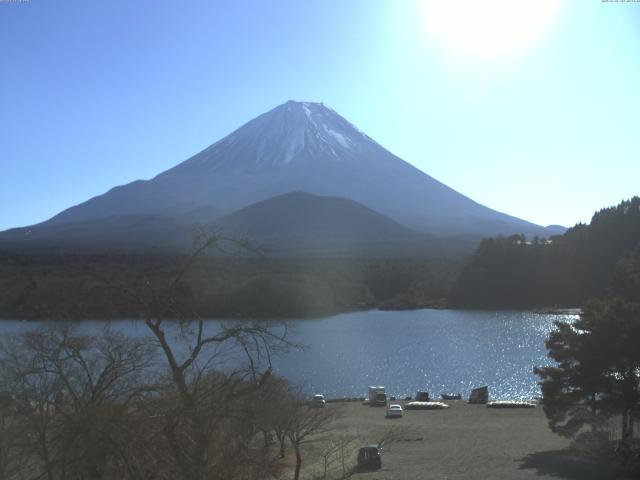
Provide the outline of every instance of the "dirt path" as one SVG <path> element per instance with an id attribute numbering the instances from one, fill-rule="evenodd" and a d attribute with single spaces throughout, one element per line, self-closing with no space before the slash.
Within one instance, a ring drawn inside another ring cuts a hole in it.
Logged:
<path id="1" fill-rule="evenodd" d="M 351 478 L 398 480 L 423 479 L 534 479 L 605 480 L 621 478 L 619 472 L 577 457 L 567 451 L 568 441 L 557 436 L 549 430 L 542 409 L 490 409 L 483 405 L 469 405 L 460 401 L 450 401 L 450 409 L 429 411 L 405 411 L 404 417 L 399 419 L 385 419 L 385 409 L 353 403 L 343 405 L 344 415 L 335 425 L 334 433 L 338 435 L 359 435 L 358 444 L 377 443 L 390 428 L 403 433 L 403 438 L 383 450 L 383 465 L 381 471 L 357 473 Z M 355 455 L 350 451 L 350 462 L 354 463 Z M 334 404 L 326 408 L 337 408 Z"/>

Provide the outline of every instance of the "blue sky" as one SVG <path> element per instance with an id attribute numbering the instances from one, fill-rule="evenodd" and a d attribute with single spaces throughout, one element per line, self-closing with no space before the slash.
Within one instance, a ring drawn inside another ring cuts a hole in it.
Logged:
<path id="1" fill-rule="evenodd" d="M 112 0 L 103 2 L 20 0 L 0 3 L 0 229 L 36 223 L 119 184 L 149 178 L 191 156 L 255 116 L 289 99 L 324 102 L 392 152 L 448 185 L 487 206 L 540 224 L 588 222 L 593 211 L 640 193 L 640 3 L 565 0 L 523 46 L 507 54 L 486 55 L 461 49 L 455 34 L 456 22 L 474 19 L 473 45 L 485 46 L 483 35 L 498 31 L 494 22 L 511 22 L 500 8 L 476 19 L 460 4 L 458 16 L 439 23 L 439 33 L 429 23 L 438 16 L 422 1 L 202 1 Z M 520 28 L 498 40 L 504 45 L 517 45 Z"/>

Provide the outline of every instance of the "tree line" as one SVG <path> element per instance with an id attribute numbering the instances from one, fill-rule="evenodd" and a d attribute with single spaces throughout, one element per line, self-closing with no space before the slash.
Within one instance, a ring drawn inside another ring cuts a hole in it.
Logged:
<path id="1" fill-rule="evenodd" d="M 461 262 L 458 258 L 385 259 L 379 258 L 306 259 L 254 257 L 203 256 L 182 278 L 175 291 L 176 300 L 194 306 L 201 315 L 211 318 L 294 318 L 329 315 L 341 312 L 375 308 L 417 308 L 443 303 Z M 64 254 L 21 254 L 0 252 L 0 318 L 15 319 L 50 319 L 54 316 L 80 320 L 84 319 L 143 318 L 145 311 L 135 299 L 121 295 L 114 286 L 132 288 L 148 282 L 160 290 L 187 256 L 114 254 L 94 255 Z"/>
<path id="2" fill-rule="evenodd" d="M 553 365 L 536 369 L 543 395 L 542 403 L 551 430 L 560 435 L 573 439 L 575 446 L 592 456 L 619 461 L 636 476 L 640 472 L 640 247 L 618 259 L 610 287 L 605 294 L 584 303 L 578 320 L 574 322 L 558 321 L 546 344 Z"/>
<path id="3" fill-rule="evenodd" d="M 611 285 L 616 270 L 628 266 L 629 259 L 640 245 L 640 197 L 635 197 L 613 207 L 602 209 L 594 214 L 589 225 L 579 224 L 569 229 L 565 234 L 547 239 L 539 238 L 528 239 L 521 235 L 484 239 L 474 253 L 468 258 L 452 286 L 448 305 L 466 308 L 509 308 L 574 307 L 580 305 L 588 299 L 604 294 Z"/>

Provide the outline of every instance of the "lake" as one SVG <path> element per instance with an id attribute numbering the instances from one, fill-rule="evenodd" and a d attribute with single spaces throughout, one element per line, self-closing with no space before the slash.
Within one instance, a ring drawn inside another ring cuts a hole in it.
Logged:
<path id="1" fill-rule="evenodd" d="M 551 364 L 546 355 L 545 341 L 556 320 L 574 321 L 578 315 L 556 315 L 517 311 L 471 311 L 426 309 L 413 311 L 367 311 L 347 313 L 319 319 L 292 321 L 294 341 L 308 347 L 274 360 L 274 372 L 300 385 L 309 393 L 323 393 L 329 397 L 366 396 L 369 385 L 385 385 L 389 394 L 398 396 L 415 395 L 416 390 L 426 390 L 436 396 L 442 393 L 462 393 L 465 397 L 474 386 L 489 385 L 491 399 L 530 399 L 541 394 L 532 367 Z M 5 321 L 0 323 L 0 332 L 4 333 L 32 328 L 40 322 Z M 113 323 L 134 336 L 145 333 L 144 326 L 136 321 L 119 321 Z M 90 321 L 82 325 L 87 329 L 99 329 L 105 322 Z"/>

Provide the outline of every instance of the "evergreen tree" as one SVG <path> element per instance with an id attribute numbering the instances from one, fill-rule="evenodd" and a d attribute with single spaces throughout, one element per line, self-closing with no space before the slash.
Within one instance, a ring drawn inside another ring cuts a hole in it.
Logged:
<path id="1" fill-rule="evenodd" d="M 619 261 L 625 261 L 627 267 L 618 265 L 617 269 L 640 272 L 640 201 L 640 197 L 635 197 L 614 207 L 601 210 L 595 213 L 589 225 L 579 224 L 567 230 L 564 235 L 527 242 L 522 234 L 484 240 L 466 262 L 451 289 L 449 301 L 450 306 L 469 308 L 509 308 L 572 307 L 584 303 L 587 299 L 602 295 L 609 286 L 613 275 L 616 270 Z M 640 281 L 636 283 L 635 291 L 640 293 Z"/>
<path id="2" fill-rule="evenodd" d="M 576 435 L 586 424 L 597 430 L 610 418 L 618 415 L 621 421 L 622 441 L 633 439 L 635 421 L 640 414 L 640 304 L 613 297 L 604 300 L 594 301 L 585 306 L 579 320 L 572 324 L 567 322 L 556 322 L 557 329 L 551 333 L 547 343 L 550 357 L 557 362 L 556 366 L 535 369 L 535 373 L 540 376 L 544 410 L 552 430 L 560 435 L 571 437 Z"/>

